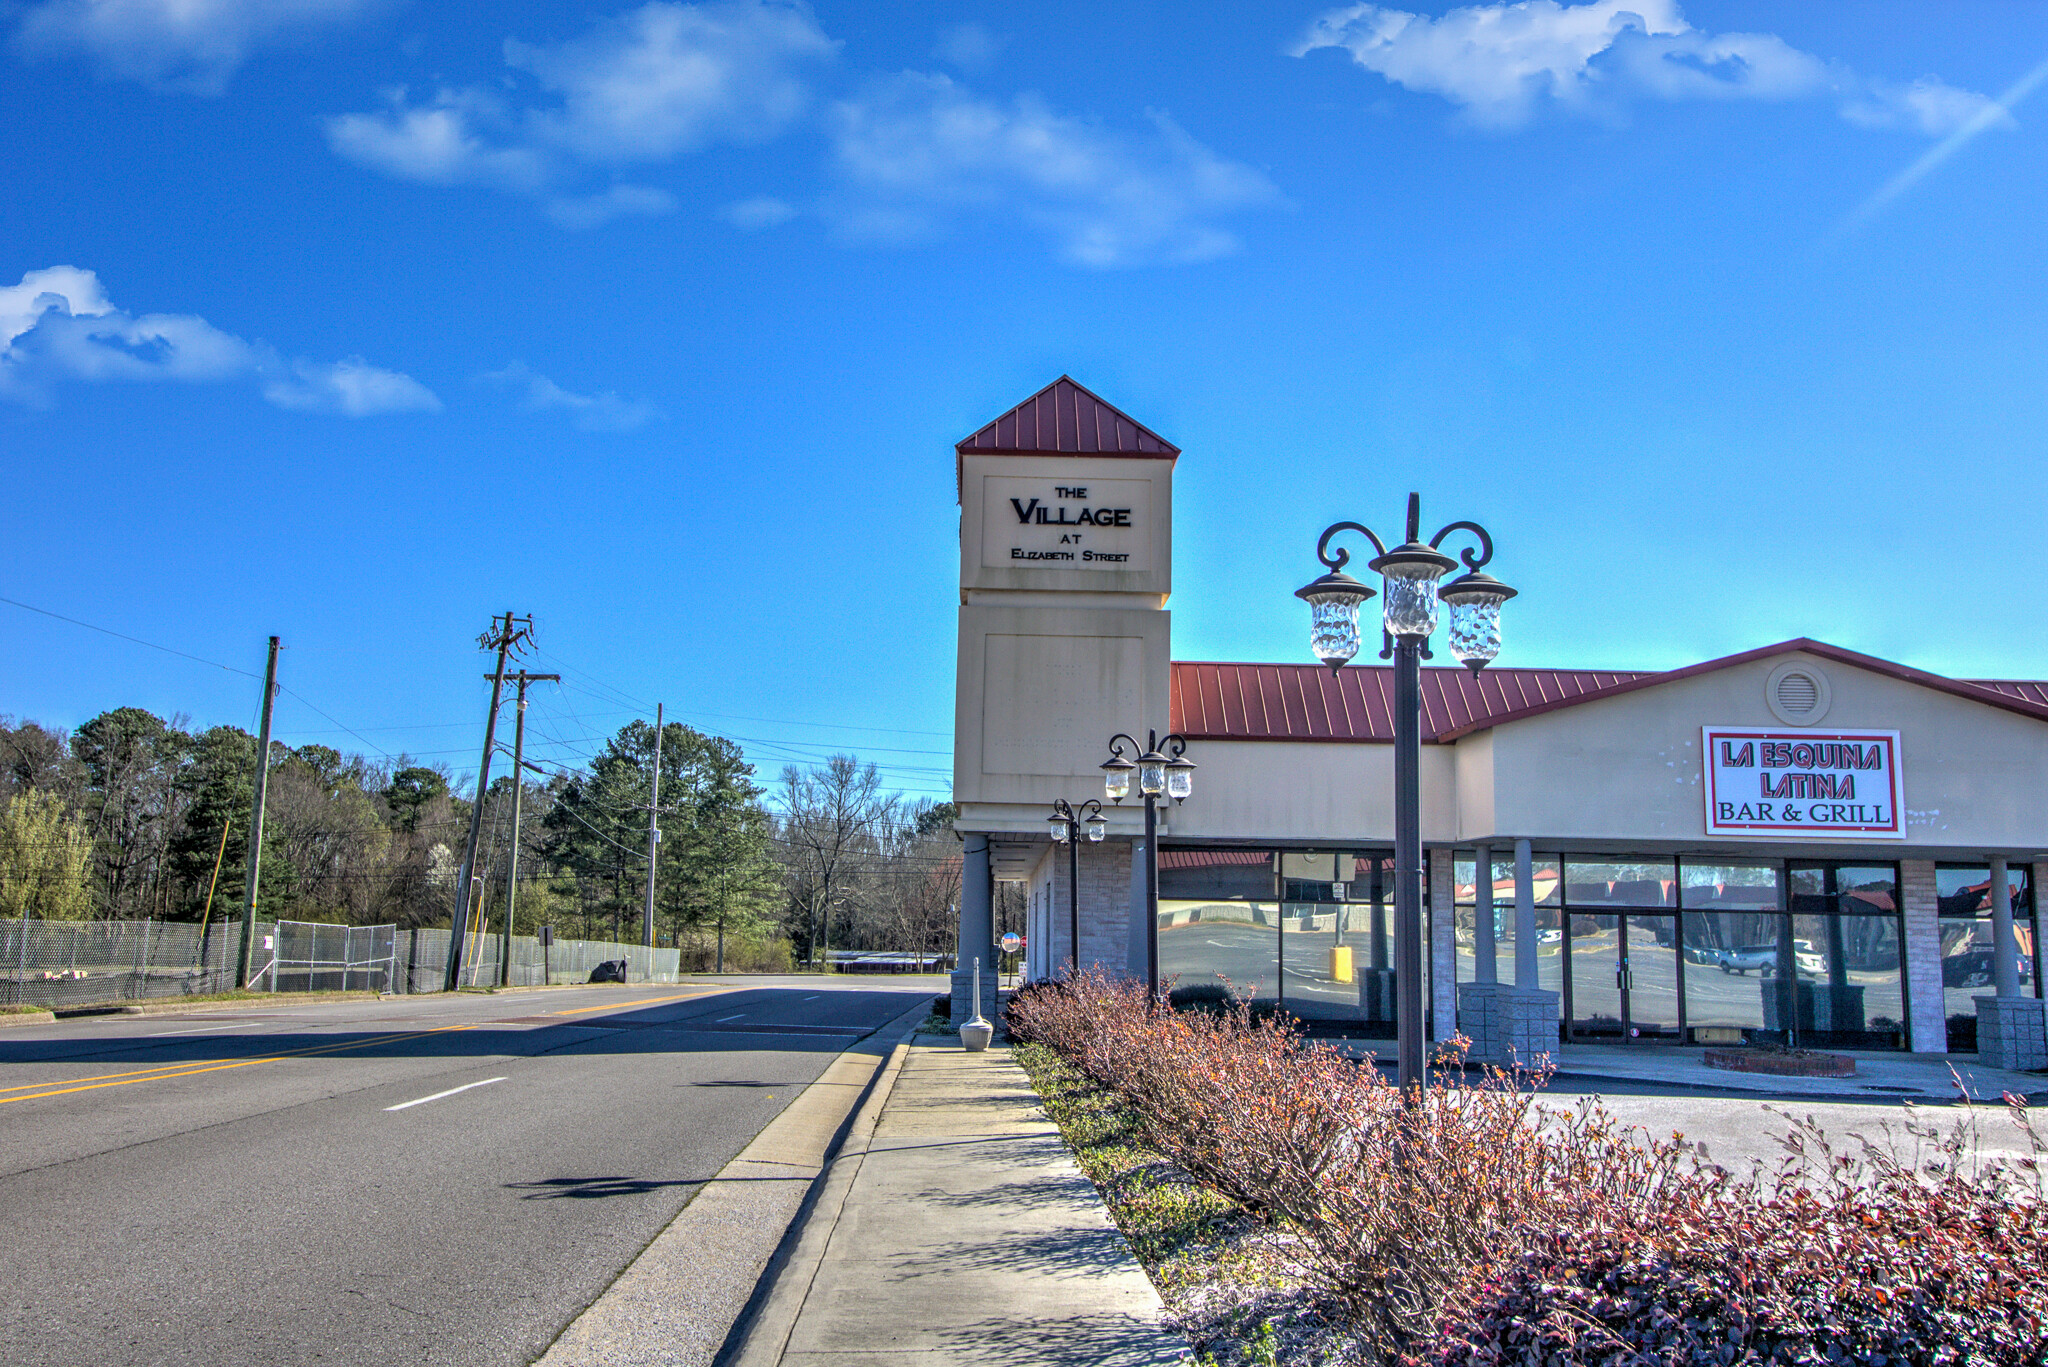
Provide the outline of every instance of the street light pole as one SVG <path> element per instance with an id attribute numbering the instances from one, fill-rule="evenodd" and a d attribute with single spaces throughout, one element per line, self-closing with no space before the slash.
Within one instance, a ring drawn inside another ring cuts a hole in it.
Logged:
<path id="1" fill-rule="evenodd" d="M 1439 602 L 1451 605 L 1449 644 L 1455 657 L 1477 673 L 1500 651 L 1500 607 L 1517 591 L 1481 571 L 1494 555 L 1490 533 L 1473 521 L 1446 524 L 1426 544 L 1420 537 L 1419 494 L 1409 494 L 1405 542 L 1391 549 L 1368 527 L 1352 520 L 1333 524 L 1320 537 L 1316 554 L 1328 572 L 1296 593 L 1312 607 L 1311 650 L 1335 674 L 1361 649 L 1359 609 L 1376 591 L 1343 572 L 1351 553 L 1329 545 L 1339 532 L 1359 532 L 1380 552 L 1368 567 L 1381 574 L 1384 591 L 1383 657 L 1394 661 L 1396 974 L 1399 1082 L 1411 1099 L 1426 1079 L 1421 927 L 1423 875 L 1419 790 L 1419 748 L 1421 724 L 1420 664 L 1438 624 Z M 1462 550 L 1456 560 L 1438 548 L 1457 531 L 1471 532 L 1480 546 Z M 1439 589 L 1438 580 L 1462 561 L 1467 572 Z"/>
<path id="2" fill-rule="evenodd" d="M 1115 733 L 1107 743 L 1111 758 L 1100 766 L 1105 775 L 1105 794 L 1117 805 L 1128 795 L 1133 771 L 1145 802 L 1146 981 L 1148 996 L 1155 1004 L 1159 996 L 1158 937 L 1158 899 L 1157 800 L 1168 795 L 1178 804 L 1192 793 L 1192 774 L 1197 765 L 1185 758 L 1187 739 L 1175 732 L 1163 736 L 1148 730 L 1148 741 L 1142 752 L 1132 735 Z"/>
<path id="3" fill-rule="evenodd" d="M 1425 1076 L 1424 1006 L 1421 988 L 1423 942 L 1422 929 L 1423 873 L 1419 805 L 1420 643 L 1403 637 L 1395 648 L 1395 877 L 1398 1074 L 1404 1087 Z"/>
<path id="4" fill-rule="evenodd" d="M 1064 843 L 1069 847 L 1070 978 L 1078 975 L 1080 968 L 1078 898 L 1078 852 L 1085 821 L 1087 840 L 1097 844 L 1105 837 L 1106 825 L 1099 800 L 1089 799 L 1081 805 L 1079 812 L 1063 798 L 1054 800 L 1052 815 L 1048 817 L 1051 838 L 1056 843 Z"/>

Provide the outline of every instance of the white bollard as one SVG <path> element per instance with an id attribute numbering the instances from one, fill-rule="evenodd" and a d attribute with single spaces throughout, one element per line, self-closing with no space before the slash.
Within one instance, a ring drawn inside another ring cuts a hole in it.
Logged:
<path id="1" fill-rule="evenodd" d="M 959 1027 L 959 1033 L 965 1052 L 984 1052 L 993 1038 L 993 1025 L 981 1015 L 979 958 L 973 959 L 973 1017 Z"/>

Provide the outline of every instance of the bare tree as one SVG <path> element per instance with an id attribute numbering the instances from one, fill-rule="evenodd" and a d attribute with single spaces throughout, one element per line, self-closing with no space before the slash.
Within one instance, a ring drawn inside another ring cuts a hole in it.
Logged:
<path id="1" fill-rule="evenodd" d="M 780 780 L 781 841 L 791 907 L 802 923 L 791 930 L 802 933 L 810 961 L 823 964 L 830 949 L 833 914 L 852 912 L 863 874 L 872 866 L 898 817 L 899 797 L 882 791 L 880 773 L 873 763 L 862 764 L 851 755 L 837 755 L 812 769 L 785 766 Z"/>

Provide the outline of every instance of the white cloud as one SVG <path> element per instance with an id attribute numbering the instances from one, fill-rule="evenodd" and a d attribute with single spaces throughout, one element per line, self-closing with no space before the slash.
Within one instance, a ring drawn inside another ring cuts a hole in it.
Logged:
<path id="1" fill-rule="evenodd" d="M 562 95 L 562 108 L 532 115 L 534 134 L 589 161 L 603 163 L 660 160 L 716 142 L 756 142 L 774 135 L 805 110 L 810 94 L 796 72 L 800 64 L 831 57 L 840 46 L 820 30 L 806 5 L 745 0 L 698 5 L 657 2 L 600 24 L 585 37 L 550 47 L 507 41 L 507 63 L 533 73 L 544 88 Z"/>
<path id="2" fill-rule="evenodd" d="M 529 411 L 563 411 L 573 415 L 575 427 L 590 432 L 622 432 L 637 429 L 660 415 L 646 403 L 625 400 L 611 390 L 585 395 L 566 390 L 547 377 L 534 372 L 522 362 L 514 361 L 502 370 L 478 377 L 485 382 L 505 386 L 522 392 L 521 407 Z"/>
<path id="3" fill-rule="evenodd" d="M 419 382 L 352 357 L 336 364 L 285 360 L 266 344 L 248 342 L 193 315 L 155 314 L 133 315 L 112 305 L 94 272 L 67 266 L 27 271 L 19 285 L 0 287 L 0 396 L 33 403 L 48 402 L 57 383 L 68 381 L 151 381 L 220 382 L 253 377 L 262 384 L 264 397 L 280 407 L 355 416 L 438 409 L 441 402 Z"/>
<path id="4" fill-rule="evenodd" d="M 410 411 L 438 411 L 442 404 L 432 392 L 408 376 L 369 365 L 360 356 L 333 363 L 295 362 L 288 377 L 280 376 L 265 383 L 264 396 L 279 407 L 355 417 Z"/>
<path id="5" fill-rule="evenodd" d="M 257 46 L 357 19 L 381 7 L 384 0 L 45 0 L 26 9 L 18 35 L 19 46 L 31 52 L 82 51 L 94 57 L 112 74 L 158 86 L 214 95 Z"/>
<path id="6" fill-rule="evenodd" d="M 1212 258 L 1236 249 L 1236 238 L 1216 220 L 1234 211 L 1275 204 L 1281 197 L 1263 173 L 1213 153 L 1160 113 L 1149 113 L 1151 128 L 1140 137 L 1122 135 L 1052 110 L 1035 97 L 1024 96 L 1006 105 L 977 98 L 943 75 L 903 73 L 833 107 L 828 123 L 843 189 L 827 209 L 845 234 L 864 240 L 914 240 L 940 234 L 961 216 L 1020 220 L 1051 236 L 1067 260 L 1098 267 Z"/>
<path id="7" fill-rule="evenodd" d="M 444 90 L 417 102 L 404 90 L 393 92 L 384 111 L 340 115 L 326 122 L 330 146 L 343 157 L 392 177 L 432 184 L 476 184 L 539 197 L 563 226 L 591 227 L 622 215 L 672 212 L 674 200 L 660 189 L 620 183 L 595 191 L 586 188 L 594 172 L 665 160 L 717 143 L 753 143 L 775 135 L 806 110 L 811 95 L 800 73 L 837 52 L 804 4 L 774 0 L 724 0 L 698 5 L 657 1 L 600 23 L 582 37 L 550 46 L 507 41 L 507 64 L 532 76 L 540 94 L 521 103 L 479 88 Z"/>
<path id="8" fill-rule="evenodd" d="M 787 221 L 796 214 L 795 208 L 783 200 L 768 196 L 757 196 L 726 205 L 720 212 L 721 216 L 734 226 L 746 230 L 758 230 L 775 226 Z"/>
<path id="9" fill-rule="evenodd" d="M 1548 106 L 1579 113 L 1615 113 L 1631 99 L 1784 101 L 1830 97 L 1851 123 L 1911 127 L 1932 135 L 1943 135 L 1982 116 L 1989 98 L 1927 77 L 1906 85 L 1871 80 L 1792 47 L 1773 34 L 1708 34 L 1688 24 L 1675 0 L 1592 0 L 1579 4 L 1524 0 L 1519 3 L 1461 7 L 1435 18 L 1367 3 L 1330 10 L 1314 19 L 1289 52 L 1296 57 L 1321 48 L 1343 48 L 1359 66 L 1412 90 L 1441 95 L 1479 126 L 1502 129 L 1520 126 Z"/>
<path id="10" fill-rule="evenodd" d="M 553 176 L 548 156 L 531 147 L 494 142 L 493 136 L 513 120 L 501 101 L 479 90 L 443 91 L 427 103 L 409 105 L 406 90 L 391 91 L 388 110 L 375 114 L 346 114 L 327 121 L 330 145 L 345 158 L 395 178 L 436 185 L 479 184 L 527 193 L 540 193 Z"/>

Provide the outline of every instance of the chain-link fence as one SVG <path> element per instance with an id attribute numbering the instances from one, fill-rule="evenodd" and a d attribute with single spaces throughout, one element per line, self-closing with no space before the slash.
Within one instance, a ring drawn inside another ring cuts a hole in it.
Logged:
<path id="1" fill-rule="evenodd" d="M 336 991 L 367 990 L 385 993 L 396 991 L 396 926 L 392 924 L 369 926 L 346 926 L 281 920 L 263 943 L 270 953 L 267 962 L 257 955 L 259 966 L 251 973 L 248 984 L 252 990 L 291 991 Z"/>
<path id="2" fill-rule="evenodd" d="M 240 921 L 213 922 L 203 928 L 193 923 L 146 921 L 25 921 L 0 921 L 0 1003 L 61 1010 L 232 990 Z M 451 931 L 444 929 L 399 930 L 394 926 L 351 927 L 287 921 L 255 923 L 250 987 L 278 991 L 373 990 L 383 992 L 433 992 L 443 990 Z M 680 950 L 601 941 L 557 940 L 545 950 L 534 936 L 516 936 L 512 942 L 511 986 L 585 982 L 600 963 L 624 960 L 629 983 L 672 983 L 679 980 Z M 496 986 L 500 980 L 500 936 L 470 936 L 465 946 L 462 986 Z"/>
<path id="3" fill-rule="evenodd" d="M 625 961 L 628 982 L 674 983 L 680 977 L 680 950 L 674 947 L 654 949 L 616 942 L 558 939 L 545 948 L 535 936 L 514 936 L 511 947 L 510 987 L 585 982 L 600 963 Z M 444 987 L 451 932 L 442 928 L 411 931 L 412 944 L 399 946 L 406 963 L 400 977 L 412 992 L 440 991 Z M 466 937 L 460 986 L 495 986 L 501 983 L 503 940 L 496 932 Z"/>
<path id="4" fill-rule="evenodd" d="M 219 992 L 233 988 L 235 954 L 239 945 L 240 923 L 199 925 L 150 921 L 0 921 L 0 1003 L 59 1009 L 137 999 Z M 258 934 L 267 938 L 273 933 L 269 923 L 258 923 Z"/>

